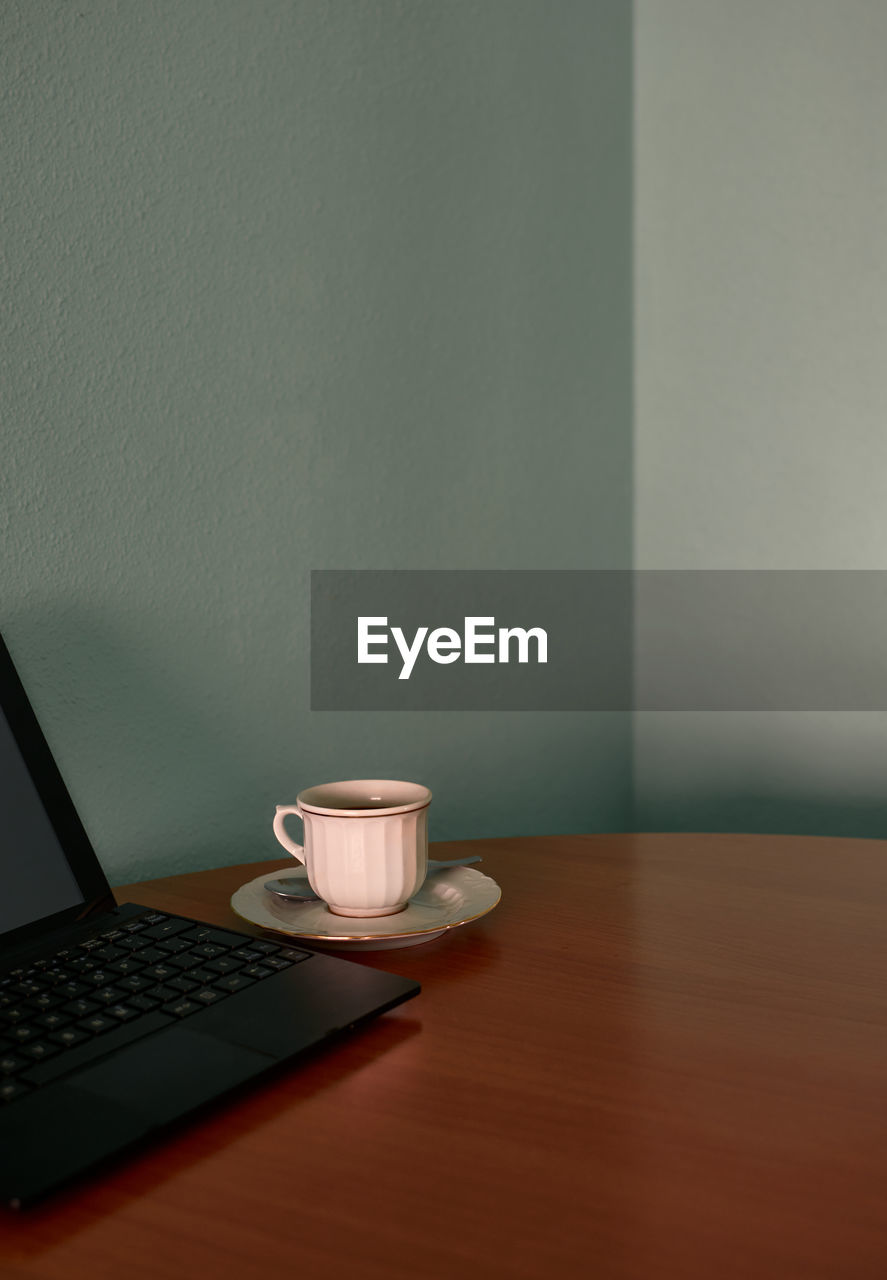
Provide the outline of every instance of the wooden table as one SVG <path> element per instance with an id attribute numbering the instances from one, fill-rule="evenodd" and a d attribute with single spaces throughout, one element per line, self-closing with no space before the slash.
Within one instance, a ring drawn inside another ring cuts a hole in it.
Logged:
<path id="1" fill-rule="evenodd" d="M 25 1215 L 3 1214 L 0 1246 L 1 1279 L 262 1280 L 275 1276 L 409 1280 L 466 1277 L 725 1280 L 853 1280 L 887 1276 L 887 841 L 728 835 L 599 835 L 489 840 L 435 846 L 437 858 L 477 851 L 503 890 L 502 904 L 488 917 L 418 948 L 358 955 L 356 961 L 412 976 L 424 984 L 420 997 L 149 1150 Z M 163 879 L 119 890 L 117 896 L 231 926 L 230 892 L 277 861 Z"/>

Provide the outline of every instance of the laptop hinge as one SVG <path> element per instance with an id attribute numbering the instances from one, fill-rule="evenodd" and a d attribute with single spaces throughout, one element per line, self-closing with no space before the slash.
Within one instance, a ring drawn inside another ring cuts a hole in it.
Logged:
<path id="1" fill-rule="evenodd" d="M 145 908 L 130 904 L 124 908 L 118 908 L 112 897 L 104 900 L 107 908 L 103 911 L 94 909 L 89 912 L 88 916 L 60 926 L 36 938 L 31 938 L 0 953 L 0 974 L 16 968 L 26 966 L 30 960 L 55 952 L 68 945 L 75 946 L 84 938 L 94 933 L 97 925 L 104 924 L 106 928 L 112 928 L 120 919 L 141 913 Z"/>

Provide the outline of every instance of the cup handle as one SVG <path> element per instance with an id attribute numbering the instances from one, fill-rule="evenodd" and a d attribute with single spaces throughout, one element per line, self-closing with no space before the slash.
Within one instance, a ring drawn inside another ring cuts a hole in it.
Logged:
<path id="1" fill-rule="evenodd" d="M 302 820 L 302 814 L 297 804 L 288 806 L 277 806 L 273 823 L 273 831 L 279 843 L 295 858 L 305 865 L 305 856 L 303 846 L 297 844 L 290 838 L 285 829 L 285 819 L 287 815 L 293 814 Z"/>

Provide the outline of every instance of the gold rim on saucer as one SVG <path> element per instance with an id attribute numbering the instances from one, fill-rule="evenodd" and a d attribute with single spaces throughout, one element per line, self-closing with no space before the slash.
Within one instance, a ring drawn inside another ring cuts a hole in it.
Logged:
<path id="1" fill-rule="evenodd" d="M 291 923 L 272 909 L 264 883 L 268 877 L 268 872 L 241 886 L 231 897 L 231 909 L 242 919 L 268 932 L 319 945 L 378 947 L 418 944 L 477 920 L 492 911 L 501 899 L 501 889 L 491 878 L 472 868 L 459 867 L 436 873 L 428 879 L 406 908 L 419 907 L 425 914 L 437 908 L 443 919 L 430 919 L 422 926 L 404 929 L 343 934 L 317 931 L 314 927 L 298 928 L 295 917 Z M 277 908 L 282 912 L 304 913 L 307 906 L 315 911 L 321 904 L 314 902 L 309 904 L 295 903 Z M 453 903 L 453 896 L 460 894 L 467 914 L 462 914 L 458 903 Z M 440 901 L 427 901 L 429 893 L 440 895 Z M 295 874 L 290 879 L 303 878 Z M 460 913 L 454 919 L 453 911 Z M 378 917 L 382 920 L 393 917 Z"/>

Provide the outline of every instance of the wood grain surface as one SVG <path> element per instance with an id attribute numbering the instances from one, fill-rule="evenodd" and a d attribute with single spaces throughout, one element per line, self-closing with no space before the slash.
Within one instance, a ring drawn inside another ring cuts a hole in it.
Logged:
<path id="1" fill-rule="evenodd" d="M 887 841 L 699 834 L 536 837 L 437 844 L 436 858 L 478 852 L 504 892 L 500 906 L 486 918 L 417 948 L 356 955 L 355 961 L 411 976 L 424 984 L 418 999 L 27 1214 L 4 1213 L 0 1222 L 1 1280 L 203 1280 L 257 1280 L 272 1276 L 430 1280 L 457 1275 L 535 1280 L 551 1276 L 701 1280 L 859 1280 L 887 1275 Z M 227 907 L 232 891 L 276 861 L 163 879 L 117 891 L 119 901 L 131 900 L 249 931 Z"/>

